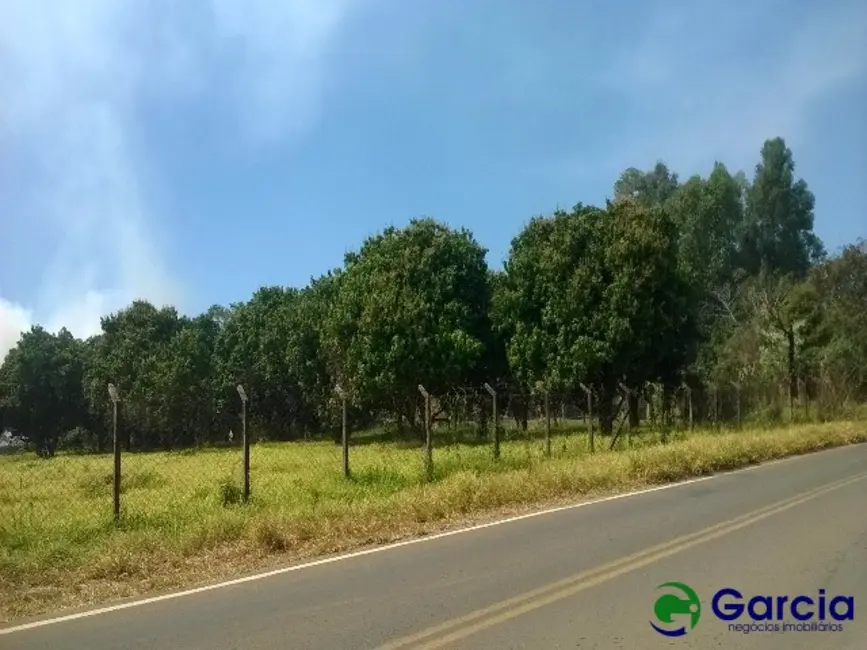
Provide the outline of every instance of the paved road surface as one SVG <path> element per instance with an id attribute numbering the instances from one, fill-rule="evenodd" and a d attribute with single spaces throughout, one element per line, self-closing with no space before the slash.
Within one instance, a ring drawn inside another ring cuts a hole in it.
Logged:
<path id="1" fill-rule="evenodd" d="M 677 487 L 535 517 L 186 596 L 0 635 L 2 650 L 248 650 L 450 648 L 454 649 L 559 648 L 754 648 L 864 650 L 867 646 L 867 444 L 820 453 Z M 835 594 L 855 597 L 855 620 L 843 622 L 843 632 L 737 632 L 713 615 L 710 600 L 715 590 L 733 586 L 746 595 L 814 596 L 824 587 L 829 601 Z M 700 595 L 702 611 L 699 623 L 682 638 L 665 638 L 650 628 L 657 585 L 666 581 L 684 581 Z"/>

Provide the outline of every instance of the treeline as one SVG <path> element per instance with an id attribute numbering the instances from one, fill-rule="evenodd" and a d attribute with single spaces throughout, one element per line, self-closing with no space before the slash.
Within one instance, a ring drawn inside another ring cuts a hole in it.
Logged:
<path id="1" fill-rule="evenodd" d="M 436 396 L 460 385 L 498 384 L 528 395 L 541 381 L 551 391 L 578 394 L 581 383 L 595 387 L 603 431 L 610 427 L 613 400 L 619 381 L 633 387 L 656 381 L 669 391 L 685 382 L 697 386 L 713 382 L 788 382 L 795 393 L 807 385 L 831 385 L 840 403 L 867 397 L 867 243 L 861 240 L 830 256 L 813 230 L 814 195 L 795 173 L 792 153 L 780 138 L 766 141 L 751 179 L 716 163 L 708 176 L 682 180 L 661 162 L 648 172 L 630 168 L 616 181 L 612 199 L 603 206 L 583 205 L 532 219 L 513 240 L 503 269 L 488 269 L 485 250 L 466 229 L 451 229 L 432 219 L 415 219 L 406 228 L 387 228 L 345 257 L 344 264 L 301 288 L 262 287 L 246 303 L 214 307 L 194 319 L 140 300 L 103 319 L 100 335 L 81 341 L 65 330 L 53 335 L 38 326 L 24 334 L 0 367 L 0 427 L 24 438 L 39 454 L 51 457 L 60 446 L 101 451 L 110 447 L 110 412 L 106 385 L 112 381 L 120 390 L 122 440 L 129 449 L 175 448 L 222 441 L 237 424 L 239 401 L 235 386 L 241 382 L 250 397 L 250 423 L 260 437 L 285 440 L 327 430 L 338 422 L 336 387 L 348 393 L 354 427 L 387 418 L 413 429 L 420 420 L 419 382 Z"/>

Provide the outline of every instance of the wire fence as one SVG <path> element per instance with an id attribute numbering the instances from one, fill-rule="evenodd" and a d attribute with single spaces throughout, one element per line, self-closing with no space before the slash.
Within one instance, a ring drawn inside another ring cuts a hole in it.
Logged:
<path id="1" fill-rule="evenodd" d="M 652 384 L 636 387 L 621 385 L 606 392 L 595 386 L 582 386 L 571 394 L 549 393 L 540 386 L 528 391 L 502 385 L 460 386 L 436 395 L 419 384 L 416 399 L 399 413 L 361 413 L 342 392 L 331 399 L 326 425 L 317 430 L 308 428 L 291 440 L 281 440 L 255 418 L 255 406 L 240 389 L 237 418 L 230 418 L 220 435 L 159 450 L 136 442 L 136 426 L 143 413 L 128 411 L 122 397 L 109 405 L 112 436 L 103 449 L 87 453 L 61 448 L 53 458 L 39 458 L 30 447 L 8 437 L 0 448 L 0 523 L 4 546 L 15 549 L 18 531 L 27 531 L 26 539 L 63 535 L 64 530 L 100 530 L 111 517 L 131 527 L 177 526 L 180 519 L 192 521 L 219 507 L 277 507 L 286 511 L 315 509 L 333 499 L 363 499 L 366 489 L 392 493 L 463 472 L 493 472 L 528 467 L 554 459 L 661 445 L 692 435 L 709 435 L 748 428 L 850 417 L 844 396 L 831 385 L 799 381 L 792 385 L 757 383 L 668 387 Z"/>

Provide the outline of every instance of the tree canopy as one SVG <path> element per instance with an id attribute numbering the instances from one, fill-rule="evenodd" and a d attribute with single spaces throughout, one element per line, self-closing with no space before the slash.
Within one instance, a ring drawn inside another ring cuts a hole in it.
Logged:
<path id="1" fill-rule="evenodd" d="M 286 441 L 335 428 L 338 387 L 349 398 L 352 419 L 361 424 L 383 418 L 417 427 L 420 385 L 439 395 L 461 385 L 505 384 L 524 394 L 539 384 L 569 394 L 591 384 L 601 398 L 600 418 L 606 418 L 606 400 L 622 382 L 635 387 L 651 381 L 670 388 L 681 384 L 757 380 L 788 383 L 793 391 L 807 380 L 833 386 L 840 401 L 867 398 L 867 244 L 862 239 L 829 256 L 814 229 L 815 196 L 795 173 L 794 156 L 781 137 L 765 141 L 751 179 L 717 161 L 707 174 L 682 179 L 661 160 L 646 172 L 631 166 L 614 182 L 611 200 L 534 217 L 514 236 L 503 268 L 488 268 L 485 250 L 468 230 L 452 228 L 431 217 L 412 219 L 404 228 L 390 227 L 366 239 L 342 264 L 302 287 L 262 286 L 244 303 L 209 308 L 203 315 L 189 316 L 139 300 L 102 319 L 101 333 L 87 340 L 36 326 L 22 336 L 0 365 L 0 430 L 9 430 L 46 457 L 61 447 L 105 451 L 111 433 L 107 382 L 117 385 L 124 406 L 123 445 L 133 449 L 175 448 L 226 441 L 240 406 L 235 387 L 241 382 L 249 395 L 250 423 L 260 437 Z"/>

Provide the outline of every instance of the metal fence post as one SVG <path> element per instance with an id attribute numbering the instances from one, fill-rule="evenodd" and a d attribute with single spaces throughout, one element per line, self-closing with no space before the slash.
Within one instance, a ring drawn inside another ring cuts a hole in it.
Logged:
<path id="1" fill-rule="evenodd" d="M 653 426 L 654 424 L 655 412 L 653 406 L 653 401 L 656 396 L 655 384 L 649 383 L 646 387 L 646 400 L 645 419 L 649 426 Z"/>
<path id="2" fill-rule="evenodd" d="M 500 441 L 499 418 L 497 399 L 497 391 L 489 384 L 485 382 L 484 387 L 492 398 L 493 406 L 493 421 L 494 437 L 493 435 L 494 449 L 493 451 L 495 460 L 500 458 Z"/>
<path id="3" fill-rule="evenodd" d="M 626 401 L 626 431 L 627 449 L 631 448 L 632 434 L 631 402 L 632 389 L 627 386 L 624 383 L 620 382 L 618 384 L 620 388 L 624 393 Z"/>
<path id="4" fill-rule="evenodd" d="M 341 433 L 342 455 L 342 464 L 343 474 L 345 478 L 350 478 L 349 449 L 349 436 L 348 427 L 347 404 L 347 396 L 339 384 L 335 388 L 335 390 L 341 400 Z"/>
<path id="5" fill-rule="evenodd" d="M 546 435 L 545 439 L 546 451 L 546 456 L 551 457 L 551 426 L 550 403 L 550 394 L 546 387 L 544 390 L 546 420 Z"/>
<path id="6" fill-rule="evenodd" d="M 431 396 L 422 384 L 418 384 L 418 389 L 424 399 L 425 405 L 425 443 L 424 470 L 425 480 L 430 483 L 433 479 L 432 437 L 431 424 Z"/>
<path id="7" fill-rule="evenodd" d="M 710 387 L 712 392 L 713 398 L 713 430 L 718 432 L 721 428 L 719 414 L 719 387 L 715 384 L 711 384 Z"/>
<path id="8" fill-rule="evenodd" d="M 549 392 L 544 382 L 540 380 L 535 383 L 536 393 L 542 393 L 544 397 L 544 410 L 546 423 L 545 438 L 545 453 L 547 457 L 551 457 L 551 423 L 550 400 Z M 565 417 L 561 415 L 562 420 L 565 421 Z M 561 414 L 562 414 L 564 408 L 561 408 Z"/>
<path id="9" fill-rule="evenodd" d="M 687 399 L 688 413 L 688 427 L 691 432 L 694 428 L 694 411 L 693 404 L 692 389 L 684 382 L 682 386 L 686 394 Z"/>
<path id="10" fill-rule="evenodd" d="M 250 446 L 249 437 L 247 431 L 247 424 L 246 409 L 248 398 L 242 385 L 238 384 L 236 388 L 241 400 L 242 410 L 241 416 L 242 424 L 243 465 L 243 499 L 245 503 L 249 501 L 250 491 Z"/>
<path id="11" fill-rule="evenodd" d="M 741 387 L 740 383 L 736 382 L 731 382 L 736 392 L 736 423 L 739 430 L 742 428 L 741 393 Z"/>
<path id="12" fill-rule="evenodd" d="M 587 401 L 587 416 L 589 423 L 589 444 L 591 453 L 595 453 L 595 433 L 593 417 L 592 392 L 590 388 L 582 383 L 578 383 L 586 395 Z"/>
<path id="13" fill-rule="evenodd" d="M 116 522 L 120 519 L 121 471 L 121 448 L 117 430 L 118 412 L 118 404 L 119 398 L 117 390 L 113 383 L 108 383 L 108 390 L 112 404 L 112 421 L 113 455 L 114 464 L 113 475 L 113 515 Z"/>

